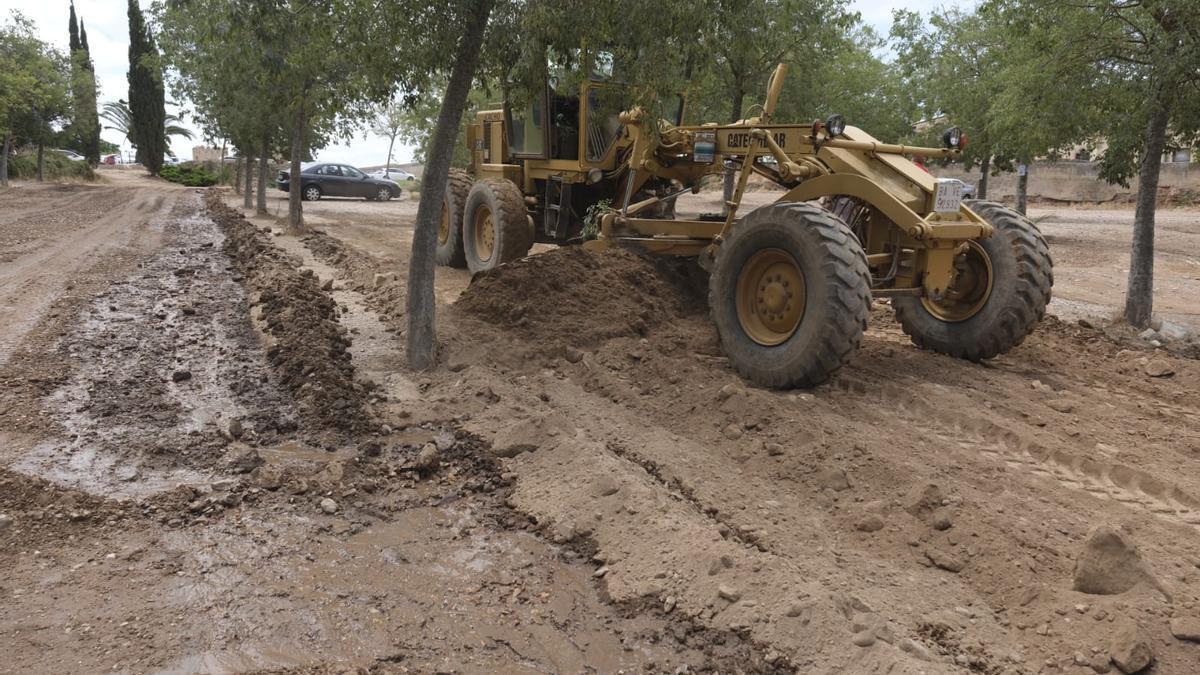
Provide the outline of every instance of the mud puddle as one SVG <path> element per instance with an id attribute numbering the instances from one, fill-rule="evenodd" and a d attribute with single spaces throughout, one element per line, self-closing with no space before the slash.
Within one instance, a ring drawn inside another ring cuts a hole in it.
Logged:
<path id="1" fill-rule="evenodd" d="M 166 246 L 157 255 L 143 263 L 139 273 L 113 284 L 84 310 L 73 330 L 57 345 L 57 354 L 75 365 L 68 379 L 43 402 L 61 430 L 61 437 L 41 441 L 11 464 L 14 469 L 44 477 L 66 486 L 117 497 L 142 496 L 184 483 L 208 480 L 215 459 L 224 451 L 231 422 L 241 426 L 247 439 L 274 439 L 281 420 L 289 416 L 290 402 L 273 386 L 260 341 L 248 319 L 248 304 L 243 288 L 228 272 L 230 261 L 221 251 L 223 235 L 210 219 L 201 215 L 198 195 L 183 196 L 167 219 L 151 226 L 161 231 Z"/>

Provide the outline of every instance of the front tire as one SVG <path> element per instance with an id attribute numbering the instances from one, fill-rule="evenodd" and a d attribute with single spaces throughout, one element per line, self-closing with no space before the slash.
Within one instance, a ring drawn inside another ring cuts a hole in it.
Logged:
<path id="1" fill-rule="evenodd" d="M 526 256 L 533 243 L 534 234 L 521 191 L 513 182 L 505 179 L 485 179 L 474 182 L 466 201 L 462 230 L 464 251 L 468 269 L 473 273 L 494 269 L 502 264 Z"/>
<path id="2" fill-rule="evenodd" d="M 373 200 L 384 202 L 388 201 L 392 199 L 392 194 L 390 189 L 386 187 L 381 187 L 378 191 Z"/>
<path id="3" fill-rule="evenodd" d="M 1035 224 L 1020 214 L 995 202 L 964 199 L 965 204 L 996 229 L 992 237 L 971 242 L 960 267 L 965 270 L 954 283 L 958 285 L 963 277 L 970 282 L 971 288 L 958 289 L 940 302 L 918 297 L 895 297 L 892 302 L 902 329 L 918 347 L 977 362 L 1003 354 L 1019 345 L 1035 328 L 1050 301 L 1053 282 L 1052 262 L 1047 243 Z"/>
<path id="4" fill-rule="evenodd" d="M 318 201 L 322 196 L 322 192 L 319 186 L 315 185 L 309 185 L 304 188 L 302 192 L 303 201 Z"/>
<path id="5" fill-rule="evenodd" d="M 435 254 L 435 261 L 438 265 L 459 268 L 467 267 L 463 244 L 463 215 L 466 200 L 472 185 L 471 175 L 460 169 L 450 169 L 446 186 Z"/>
<path id="6" fill-rule="evenodd" d="M 778 388 L 815 386 L 827 380 L 830 375 L 846 363 L 861 344 L 870 310 L 870 279 L 864 250 L 843 222 L 823 209 L 803 203 L 785 203 L 760 207 L 735 224 L 727 241 L 720 248 L 710 280 L 710 310 L 724 350 L 736 371 L 744 378 L 761 385 Z"/>

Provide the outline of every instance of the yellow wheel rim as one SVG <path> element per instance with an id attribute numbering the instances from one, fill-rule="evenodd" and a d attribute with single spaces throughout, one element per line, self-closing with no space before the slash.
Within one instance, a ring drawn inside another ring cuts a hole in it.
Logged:
<path id="1" fill-rule="evenodd" d="M 945 294 L 939 300 L 923 296 L 922 301 L 925 308 L 938 319 L 948 322 L 959 322 L 967 320 L 976 315 L 986 304 L 992 291 L 994 282 L 993 268 L 987 252 L 976 241 L 968 241 L 966 249 L 955 257 L 956 274 Z"/>
<path id="2" fill-rule="evenodd" d="M 737 280 L 736 293 L 736 308 L 739 321 L 746 334 L 757 343 L 766 346 L 774 346 L 783 343 L 793 335 L 799 325 L 804 313 L 806 304 L 806 286 L 803 274 L 794 257 L 785 251 L 778 249 L 764 249 L 751 256 L 742 267 Z"/>
<path id="3" fill-rule="evenodd" d="M 450 228 L 449 227 L 449 212 L 448 205 L 444 203 L 443 209 L 439 226 L 438 235 L 438 242 L 443 245 L 448 241 Z"/>
<path id="4" fill-rule="evenodd" d="M 481 207 L 475 212 L 474 227 L 474 238 L 476 253 L 480 261 L 486 262 L 492 258 L 495 241 L 495 228 L 492 214 L 487 207 Z"/>

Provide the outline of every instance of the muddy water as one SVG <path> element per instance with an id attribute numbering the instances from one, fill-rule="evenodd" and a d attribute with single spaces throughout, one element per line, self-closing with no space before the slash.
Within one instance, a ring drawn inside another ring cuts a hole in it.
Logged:
<path id="1" fill-rule="evenodd" d="M 164 237 L 165 248 L 141 265 L 140 272 L 114 284 L 89 305 L 57 351 L 76 365 L 68 381 L 50 395 L 44 405 L 63 431 L 61 437 L 38 444 L 14 464 L 14 468 L 94 493 L 124 497 L 141 496 L 182 483 L 205 481 L 225 442 L 221 434 L 234 419 L 241 421 L 252 436 L 272 436 L 279 420 L 289 415 L 289 401 L 272 385 L 269 369 L 248 318 L 246 293 L 228 272 L 229 261 L 221 251 L 223 236 L 211 220 L 201 215 L 198 195 L 183 196 L 168 218 L 150 224 Z"/>

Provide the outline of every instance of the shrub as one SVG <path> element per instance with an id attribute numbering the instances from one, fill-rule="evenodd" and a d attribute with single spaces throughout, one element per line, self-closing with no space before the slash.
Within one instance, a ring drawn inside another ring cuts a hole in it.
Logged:
<path id="1" fill-rule="evenodd" d="M 95 173 L 85 161 L 73 161 L 47 148 L 44 152 L 44 179 L 53 181 L 66 179 L 95 180 Z M 37 156 L 35 149 L 25 149 L 10 155 L 8 165 L 9 178 L 25 180 L 36 180 Z"/>
<path id="2" fill-rule="evenodd" d="M 182 164 L 180 165 L 167 165 L 160 170 L 159 175 L 163 179 L 191 187 L 208 187 L 218 183 L 218 177 L 212 173 L 207 171 L 202 167 L 194 164 Z"/>

